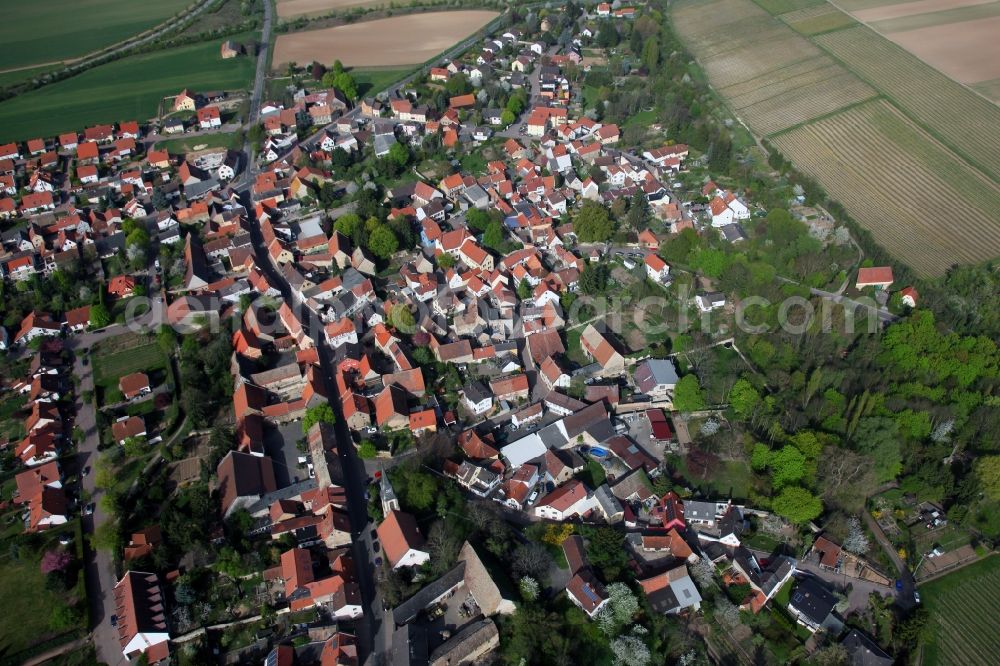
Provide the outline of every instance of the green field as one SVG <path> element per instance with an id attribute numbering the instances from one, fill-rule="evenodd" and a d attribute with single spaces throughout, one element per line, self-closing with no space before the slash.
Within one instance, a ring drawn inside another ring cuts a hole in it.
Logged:
<path id="1" fill-rule="evenodd" d="M 245 90 L 251 83 L 255 61 L 247 57 L 222 60 L 219 54 L 219 40 L 207 42 L 127 58 L 92 69 L 65 81 L 49 85 L 0 104 L 0 141 L 23 140 L 36 136 L 49 136 L 99 123 L 134 119 L 142 121 L 155 116 L 162 97 L 175 95 L 186 87 L 195 91 L 214 90 Z M 256 37 L 255 32 L 232 36 L 232 39 L 247 41 Z"/>
<path id="2" fill-rule="evenodd" d="M 92 360 L 95 384 L 106 385 L 117 385 L 117 381 L 121 376 L 135 372 L 166 368 L 166 359 L 156 342 L 104 355 L 95 355 Z"/>
<path id="3" fill-rule="evenodd" d="M 772 15 L 777 15 L 817 5 L 824 4 L 824 0 L 754 0 L 759 6 Z"/>
<path id="4" fill-rule="evenodd" d="M 931 639 L 924 649 L 923 663 L 929 666 L 945 665 L 970 666 L 994 664 L 1000 651 L 1000 634 L 996 630 L 996 619 L 1000 613 L 1000 597 L 996 594 L 1000 587 L 1000 557 L 992 556 L 919 587 L 923 603 L 931 615 Z"/>
<path id="5" fill-rule="evenodd" d="M 243 142 L 243 132 L 232 132 L 201 136 L 166 140 L 156 142 L 155 148 L 161 150 L 165 149 L 171 154 L 183 154 L 205 148 L 222 148 L 235 149 L 241 146 Z"/>
<path id="6" fill-rule="evenodd" d="M 39 566 L 44 551 L 59 549 L 58 539 L 63 535 L 74 535 L 76 541 L 68 547 L 79 559 L 81 552 L 79 521 L 71 520 L 65 525 L 49 531 L 38 537 L 35 545 L 27 546 L 17 529 L 17 535 L 4 531 L 4 538 L 0 543 L 0 593 L 5 603 L 5 612 L 0 615 L 0 660 L 13 656 L 46 640 L 69 631 L 80 630 L 79 626 L 54 631 L 50 625 L 53 612 L 76 599 L 82 599 L 85 593 L 82 571 L 78 573 L 75 584 L 68 589 L 49 589 Z M 19 658 L 12 663 L 20 663 Z"/>
<path id="7" fill-rule="evenodd" d="M 26 0 L 5 0 L 3 20 L 0 26 L 0 43 L 4 44 L 0 56 L 0 70 L 37 63 L 45 63 L 78 57 L 113 44 L 153 27 L 191 4 L 191 0 L 159 0 L 153 3 L 122 0 L 48 0 L 41 2 Z"/>
<path id="8" fill-rule="evenodd" d="M 353 68 L 350 72 L 357 83 L 360 96 L 371 96 L 383 90 L 393 83 L 404 77 L 413 70 L 409 69 L 387 68 Z"/>
<path id="9" fill-rule="evenodd" d="M 53 70 L 53 66 L 41 66 L 5 72 L 0 72 L 0 88 L 3 88 L 26 81 L 32 78 Z"/>

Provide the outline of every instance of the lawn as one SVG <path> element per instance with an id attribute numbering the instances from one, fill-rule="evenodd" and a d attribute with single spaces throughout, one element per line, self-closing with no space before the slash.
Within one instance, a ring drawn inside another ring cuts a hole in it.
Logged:
<path id="1" fill-rule="evenodd" d="M 9 68 L 38 63 L 43 63 L 81 56 L 118 42 L 153 27 L 191 4 L 191 0 L 159 0 L 155 3 L 137 2 L 126 0 L 47 0 L 43 2 L 28 0 L 6 0 L 4 4 L 4 20 L 0 30 L 0 43 L 4 44 L 0 61 L 0 68 Z"/>
<path id="2" fill-rule="evenodd" d="M 249 86 L 254 68 L 254 60 L 250 58 L 220 59 L 218 39 L 124 59 L 94 68 L 67 80 L 49 85 L 0 104 L 0 141 L 23 140 L 37 136 L 49 136 L 99 123 L 134 119 L 142 121 L 156 116 L 162 97 L 175 95 L 185 88 L 200 91 L 213 89 L 244 90 Z M 233 36 L 236 41 L 252 39 L 256 34 L 247 33 Z"/>
<path id="3" fill-rule="evenodd" d="M 647 127 L 655 122 L 657 118 L 657 113 L 653 110 L 643 110 L 633 115 L 624 123 L 624 127 L 628 127 L 633 125 L 637 125 Z"/>
<path id="4" fill-rule="evenodd" d="M 924 648 L 923 663 L 929 666 L 940 664 L 970 666 L 992 664 L 1000 652 L 1000 637 L 995 628 L 996 618 L 1000 612 L 1000 599 L 995 592 L 1000 586 L 1000 557 L 992 556 L 919 587 L 922 601 L 931 616 L 931 640 Z"/>
<path id="5" fill-rule="evenodd" d="M 244 139 L 243 132 L 233 132 L 194 137 L 173 139 L 157 142 L 155 147 L 160 150 L 165 149 L 171 154 L 182 154 L 206 148 L 219 148 L 236 149 L 242 146 Z"/>
<path id="6" fill-rule="evenodd" d="M 11 440 L 20 439 L 24 434 L 24 428 L 21 419 L 13 417 L 27 404 L 27 394 L 13 394 L 0 401 L 0 436 L 5 437 Z"/>
<path id="7" fill-rule="evenodd" d="M 53 611 L 64 604 L 62 595 L 46 588 L 45 578 L 40 569 L 40 554 L 35 556 L 26 550 L 22 550 L 22 557 L 16 561 L 12 559 L 6 549 L 0 560 L 0 596 L 4 601 L 4 611 L 0 616 L 0 654 L 11 655 L 31 647 L 51 636 L 61 633 L 52 630 L 49 624 Z"/>
<path id="8" fill-rule="evenodd" d="M 352 68 L 350 72 L 357 83 L 359 96 L 373 96 L 395 82 L 405 77 L 413 69 L 387 68 Z"/>
<path id="9" fill-rule="evenodd" d="M 118 380 L 121 376 L 136 372 L 163 369 L 167 368 L 167 361 L 157 343 L 153 342 L 129 349 L 106 354 L 95 355 L 92 360 L 93 366 L 94 380 L 96 385 L 117 387 Z"/>
<path id="10" fill-rule="evenodd" d="M 606 480 L 606 474 L 602 466 L 595 460 L 588 460 L 586 466 L 576 477 L 585 483 L 590 489 L 595 489 L 602 485 Z"/>
<path id="11" fill-rule="evenodd" d="M 586 357 L 582 349 L 581 342 L 581 336 L 585 327 L 579 327 L 571 329 L 566 329 L 566 356 L 575 363 L 581 366 L 587 365 L 590 361 Z"/>

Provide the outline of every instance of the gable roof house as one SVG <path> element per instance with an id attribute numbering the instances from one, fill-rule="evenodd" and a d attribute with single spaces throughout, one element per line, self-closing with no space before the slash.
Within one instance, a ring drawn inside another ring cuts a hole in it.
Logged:
<path id="1" fill-rule="evenodd" d="M 619 374 L 623 372 L 625 367 L 625 358 L 612 344 L 608 336 L 602 333 L 592 324 L 588 324 L 581 335 L 580 341 L 583 351 L 591 358 L 600 365 L 604 374 Z"/>
<path id="2" fill-rule="evenodd" d="M 843 629 L 843 623 L 834 612 L 834 608 L 837 603 L 837 598 L 823 584 L 813 577 L 808 577 L 798 581 L 793 589 L 788 605 L 788 609 L 798 623 L 804 625 L 811 633 L 822 629 L 828 631 L 835 636 Z"/>
<path id="3" fill-rule="evenodd" d="M 609 601 L 609 596 L 605 587 L 596 577 L 590 568 L 585 568 L 574 574 L 567 585 L 566 591 L 569 599 L 592 619 L 598 614 Z"/>
<path id="4" fill-rule="evenodd" d="M 113 590 L 118 620 L 117 631 L 122 653 L 126 659 L 131 660 L 141 655 L 145 655 L 149 663 L 156 663 L 167 658 L 169 654 L 168 643 L 170 636 L 167 624 L 165 599 L 158 582 L 156 574 L 128 570 Z"/>
<path id="5" fill-rule="evenodd" d="M 636 368 L 634 378 L 637 388 L 644 394 L 654 397 L 664 397 L 673 392 L 678 381 L 678 377 L 673 362 L 669 359 L 647 359 L 639 364 Z"/>
<path id="6" fill-rule="evenodd" d="M 650 605 L 654 611 L 665 614 L 677 614 L 689 608 L 696 610 L 700 608 L 702 598 L 690 576 L 686 564 L 681 565 L 649 578 L 638 581 L 649 601 Z"/>
<path id="7" fill-rule="evenodd" d="M 264 456 L 258 456 L 231 450 L 220 462 L 217 468 L 217 477 L 219 484 L 223 516 L 228 517 L 234 510 L 254 504 L 265 495 L 275 491 L 277 487 L 271 458 Z"/>
<path id="8" fill-rule="evenodd" d="M 429 560 L 430 554 L 424 550 L 425 544 L 412 515 L 395 510 L 389 512 L 377 528 L 377 533 L 385 552 L 388 561 L 393 569 L 410 566 L 418 566 Z"/>
<path id="9" fill-rule="evenodd" d="M 534 508 L 534 512 L 537 517 L 553 520 L 563 520 L 576 516 L 583 516 L 596 507 L 596 502 L 587 487 L 579 480 L 573 479 L 549 493 L 539 500 Z"/>

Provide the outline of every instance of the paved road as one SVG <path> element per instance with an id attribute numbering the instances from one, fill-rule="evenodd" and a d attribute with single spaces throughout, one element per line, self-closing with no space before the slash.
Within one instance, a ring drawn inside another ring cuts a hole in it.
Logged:
<path id="1" fill-rule="evenodd" d="M 336 414 L 335 433 L 340 461 L 344 471 L 347 509 L 355 537 L 352 544 L 352 555 L 355 561 L 364 610 L 364 615 L 356 621 L 355 633 L 358 638 L 360 653 L 369 657 L 369 663 L 375 663 L 373 655 L 382 653 L 384 644 L 392 639 L 384 634 L 393 629 L 392 623 L 385 624 L 382 601 L 375 584 L 375 560 L 377 556 L 372 546 L 371 533 L 373 525 L 369 521 L 365 493 L 368 483 L 368 476 L 362 460 L 356 455 L 351 434 L 341 413 L 339 403 L 331 401 Z M 335 395 L 333 377 L 334 363 L 330 346 L 326 342 L 321 320 L 304 306 L 299 307 L 285 278 L 272 263 L 263 241 L 259 225 L 254 218 L 251 228 L 251 237 L 258 265 L 275 287 L 281 291 L 284 299 L 293 310 L 301 313 L 303 329 L 315 342 L 318 349 L 321 368 L 330 395 Z M 252 216 L 251 193 L 245 189 L 242 194 L 246 208 Z"/>
<path id="2" fill-rule="evenodd" d="M 84 392 L 94 390 L 92 364 L 83 364 L 84 352 L 98 342 L 125 333 L 128 329 L 119 325 L 112 325 L 98 332 L 80 334 L 67 339 L 67 347 L 75 353 L 73 374 L 81 380 L 75 406 L 76 411 L 75 425 L 83 431 L 85 438 L 77 443 L 77 464 L 81 470 L 88 466 L 92 471 L 82 478 L 82 486 L 96 507 L 92 515 L 82 517 L 82 528 L 85 536 L 93 535 L 95 528 L 111 518 L 101 507 L 100 498 L 103 492 L 96 488 L 94 468 L 98 457 L 99 434 L 93 402 L 84 402 L 81 397 Z M 110 616 L 116 613 L 112 590 L 117 582 L 111 552 L 91 549 L 85 545 L 86 588 L 93 627 L 91 636 L 97 651 L 98 659 L 112 666 L 125 663 L 118 640 L 117 632 L 110 624 Z M 137 320 L 140 325 L 149 326 L 157 316 L 162 316 L 162 302 L 155 298 L 156 308 Z"/>

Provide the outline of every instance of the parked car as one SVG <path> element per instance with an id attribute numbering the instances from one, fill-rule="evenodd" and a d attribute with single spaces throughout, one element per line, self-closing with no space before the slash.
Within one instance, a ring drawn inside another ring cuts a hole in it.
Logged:
<path id="1" fill-rule="evenodd" d="M 919 593 L 920 592 L 914 591 L 914 600 L 916 604 L 920 604 L 921 603 L 921 599 Z"/>
<path id="2" fill-rule="evenodd" d="M 373 551 L 377 553 L 380 552 L 380 545 L 378 541 L 373 541 L 372 545 Z"/>
<path id="3" fill-rule="evenodd" d="M 117 615 L 111 615 L 110 618 L 110 622 L 112 627 L 117 627 L 118 620 Z"/>
<path id="4" fill-rule="evenodd" d="M 95 505 L 94 503 L 90 503 L 84 507 L 84 515 L 91 515 L 93 514 L 95 509 Z"/>

